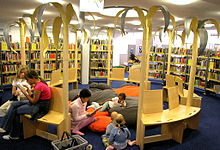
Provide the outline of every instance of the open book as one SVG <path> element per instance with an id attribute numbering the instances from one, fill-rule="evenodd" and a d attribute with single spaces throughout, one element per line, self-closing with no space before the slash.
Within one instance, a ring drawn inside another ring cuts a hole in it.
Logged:
<path id="1" fill-rule="evenodd" d="M 91 115 L 93 115 L 103 107 L 101 106 L 99 106 L 99 107 L 95 109 L 95 110 L 91 112 Z"/>

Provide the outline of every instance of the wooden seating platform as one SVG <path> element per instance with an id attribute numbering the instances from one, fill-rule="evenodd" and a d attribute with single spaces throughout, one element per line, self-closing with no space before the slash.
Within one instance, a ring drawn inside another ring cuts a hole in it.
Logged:
<path id="1" fill-rule="evenodd" d="M 52 141 L 52 140 L 56 140 L 61 139 L 63 133 L 65 129 L 64 128 L 64 109 L 63 94 L 63 90 L 60 88 L 50 87 L 51 91 L 51 98 L 50 109 L 48 113 L 46 115 L 41 118 L 37 119 L 38 120 L 34 122 L 29 118 L 31 117 L 30 115 L 26 115 L 22 116 L 23 124 L 24 139 L 31 137 L 35 135 L 39 136 Z M 57 134 L 48 133 L 48 124 L 57 126 Z M 66 130 L 70 133 L 70 114 L 68 115 L 69 129 Z"/>
<path id="2" fill-rule="evenodd" d="M 151 90 L 144 91 L 144 96 L 143 101 L 145 105 L 142 106 L 143 110 L 141 116 L 141 120 L 137 130 L 139 130 L 139 136 L 137 136 L 137 145 L 139 145 L 141 150 L 145 149 L 144 148 L 144 143 L 149 143 L 166 140 L 172 139 L 179 143 L 182 143 L 184 129 L 187 128 L 194 129 L 198 129 L 199 124 L 200 112 L 201 109 L 198 107 L 187 106 L 183 105 L 179 105 L 179 97 L 177 87 L 170 87 L 168 89 L 169 105 L 169 109 L 163 110 L 163 91 L 161 90 Z M 145 136 L 145 126 L 153 126 L 156 125 L 161 125 L 161 133 L 157 135 Z"/>

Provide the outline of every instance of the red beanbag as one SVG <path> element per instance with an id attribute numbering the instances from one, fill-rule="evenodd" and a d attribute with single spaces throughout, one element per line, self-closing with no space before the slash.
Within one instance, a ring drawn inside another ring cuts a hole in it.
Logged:
<path id="1" fill-rule="evenodd" d="M 126 86 L 113 90 L 119 95 L 121 93 L 125 93 L 126 95 L 126 97 L 139 97 L 139 86 Z"/>
<path id="2" fill-rule="evenodd" d="M 111 117 L 107 116 L 97 116 L 95 117 L 97 120 L 89 125 L 89 129 L 90 129 L 95 132 L 105 132 L 107 127 L 112 120 L 111 121 Z"/>

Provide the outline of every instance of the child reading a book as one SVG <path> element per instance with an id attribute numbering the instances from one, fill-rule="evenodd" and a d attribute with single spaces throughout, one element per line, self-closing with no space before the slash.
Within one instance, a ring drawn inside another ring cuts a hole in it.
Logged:
<path id="1" fill-rule="evenodd" d="M 33 70 L 32 70 L 25 72 L 25 77 L 27 81 L 30 85 L 35 85 L 33 97 L 30 96 L 20 84 L 17 84 L 17 86 L 26 97 L 29 100 L 18 101 L 14 101 L 11 105 L 8 111 L 4 117 L 1 125 L 0 132 L 1 133 L 7 132 L 10 134 L 2 136 L 4 137 L 2 138 L 6 140 L 13 139 L 19 139 L 20 129 L 20 115 L 24 114 L 28 114 L 31 115 L 32 119 L 34 120 L 42 117 L 49 112 L 50 101 L 51 97 L 51 93 L 50 89 L 44 80 L 40 77 L 39 76 L 37 72 Z"/>
<path id="2" fill-rule="evenodd" d="M 12 102 L 15 101 L 22 99 L 23 100 L 28 99 L 25 96 L 17 86 L 18 85 L 22 86 L 27 92 L 28 92 L 27 89 L 28 87 L 30 90 L 30 85 L 28 84 L 26 78 L 25 80 L 25 76 L 24 76 L 27 70 L 26 66 L 21 66 L 17 71 L 15 79 L 13 80 L 12 87 L 12 98 L 3 104 L 0 108 L 0 117 L 6 116 L 5 115 L 9 108 Z M 31 95 L 32 93 L 27 93 Z"/>
<path id="3" fill-rule="evenodd" d="M 71 114 L 71 127 L 72 133 L 79 134 L 79 135 L 83 135 L 85 134 L 79 131 L 79 130 L 86 126 L 95 121 L 95 118 L 93 116 L 94 113 L 87 113 L 86 111 L 86 107 L 87 103 L 89 100 L 91 96 L 91 94 L 89 90 L 87 89 L 82 89 L 80 92 L 79 97 L 75 100 L 70 103 L 69 107 L 69 111 Z"/>
<path id="4" fill-rule="evenodd" d="M 131 147 L 132 146 L 137 142 L 135 141 L 130 141 L 129 139 L 131 136 L 131 134 L 127 127 L 123 124 L 125 124 L 125 122 L 124 118 L 122 114 L 118 114 L 116 118 L 113 121 L 115 125 L 116 126 L 112 129 L 109 137 L 109 141 L 110 145 L 105 149 L 108 150 L 113 150 L 114 148 L 117 149 L 125 149 L 127 146 L 128 143 Z"/>
<path id="5" fill-rule="evenodd" d="M 102 108 L 98 111 L 106 111 L 111 108 L 118 106 L 126 107 L 126 103 L 125 101 L 126 97 L 125 93 L 121 93 L 118 95 L 119 96 L 111 99 L 104 100 L 106 101 L 100 103 L 92 102 L 92 105 L 88 107 L 94 107 L 92 108 L 96 109 L 102 105 Z"/>

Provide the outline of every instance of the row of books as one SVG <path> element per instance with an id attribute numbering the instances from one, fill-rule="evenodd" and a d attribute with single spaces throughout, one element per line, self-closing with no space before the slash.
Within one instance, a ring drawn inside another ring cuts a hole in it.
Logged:
<path id="1" fill-rule="evenodd" d="M 205 75 L 206 71 L 204 70 L 198 70 L 197 68 L 196 73 L 196 75 L 200 76 L 205 77 Z"/>
<path id="2" fill-rule="evenodd" d="M 215 85 L 214 84 L 213 89 L 219 93 L 220 93 L 220 85 Z"/>
<path id="3" fill-rule="evenodd" d="M 108 44 L 108 40 L 104 40 L 96 39 L 92 39 L 91 42 L 91 44 L 96 44 L 97 45 L 104 44 Z M 112 42 L 112 41 L 111 40 L 111 42 Z"/>
<path id="4" fill-rule="evenodd" d="M 44 79 L 50 79 L 51 77 L 51 73 L 44 73 Z"/>
<path id="5" fill-rule="evenodd" d="M 163 75 L 162 71 L 161 73 L 155 73 L 149 72 L 149 77 L 152 77 L 158 79 L 162 79 L 164 75 Z"/>
<path id="6" fill-rule="evenodd" d="M 15 78 L 15 76 L 3 76 L 3 84 L 11 84 Z"/>
<path id="7" fill-rule="evenodd" d="M 183 66 L 171 66 L 170 71 L 172 71 L 184 73 L 185 71 L 185 67 Z"/>
<path id="8" fill-rule="evenodd" d="M 152 69 L 157 69 L 162 70 L 163 68 L 163 64 L 159 63 L 155 64 L 149 64 L 149 68 Z"/>
<path id="9" fill-rule="evenodd" d="M 91 67 L 99 67 L 106 68 L 107 66 L 107 62 L 102 62 L 104 61 L 100 62 L 96 61 L 91 61 Z"/>
<path id="10" fill-rule="evenodd" d="M 93 76 L 98 77 L 103 76 L 103 77 L 108 75 L 107 71 L 97 71 L 91 70 L 91 76 Z"/>
<path id="11" fill-rule="evenodd" d="M 192 55 L 192 50 L 183 48 L 182 48 L 177 47 L 173 48 L 171 53 L 179 55 L 188 55 L 186 54 L 191 55 Z"/>
<path id="12" fill-rule="evenodd" d="M 219 80 L 220 82 L 220 73 L 216 73 L 210 72 L 209 74 L 209 78 L 212 79 Z"/>
<path id="13" fill-rule="evenodd" d="M 108 50 L 108 46 L 106 45 L 93 45 L 92 43 L 91 47 L 91 51 L 101 51 L 99 50 L 107 51 Z M 111 49 L 112 51 L 112 47 L 111 45 Z"/>
<path id="14" fill-rule="evenodd" d="M 152 48 L 151 46 L 150 52 L 157 53 L 165 53 L 163 52 L 168 53 L 168 49 L 166 48 L 167 49 L 160 48 L 156 48 L 154 45 Z"/>
<path id="15" fill-rule="evenodd" d="M 13 72 L 17 71 L 20 65 L 21 64 L 15 64 L 11 65 L 3 65 L 3 70 L 1 71 L 6 72 L 13 71 Z"/>
<path id="16" fill-rule="evenodd" d="M 205 81 L 201 79 L 197 78 L 195 80 L 195 85 L 201 87 L 205 88 L 204 87 L 205 85 Z"/>
<path id="17" fill-rule="evenodd" d="M 164 57 L 156 54 L 155 55 L 151 55 L 150 57 L 150 61 L 162 61 L 163 62 L 164 61 Z"/>
<path id="18" fill-rule="evenodd" d="M 186 62 L 186 58 L 178 57 L 171 57 L 171 62 L 174 63 L 180 63 L 185 64 Z"/>
<path id="19" fill-rule="evenodd" d="M 91 59 L 108 59 L 108 54 L 106 53 L 91 53 Z M 112 54 L 110 54 L 110 59 L 112 59 Z"/>

